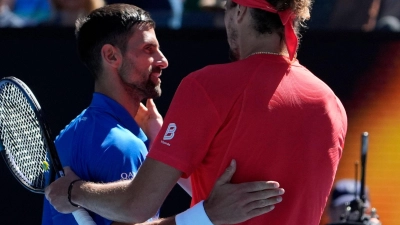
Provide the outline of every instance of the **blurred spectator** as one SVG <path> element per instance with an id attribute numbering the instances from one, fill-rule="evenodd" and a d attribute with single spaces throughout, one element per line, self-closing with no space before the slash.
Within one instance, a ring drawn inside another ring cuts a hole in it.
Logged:
<path id="1" fill-rule="evenodd" d="M 381 0 L 337 0 L 332 12 L 329 25 L 330 29 L 340 30 L 371 31 L 375 28 L 376 20 L 379 10 Z"/>
<path id="2" fill-rule="evenodd" d="M 170 9 L 170 4 L 168 0 L 107 0 L 107 4 L 120 3 L 132 4 L 145 10 L 159 10 Z"/>
<path id="3" fill-rule="evenodd" d="M 338 181 L 337 181 L 333 189 L 331 194 L 331 198 L 329 210 L 329 214 L 330 222 L 340 222 L 341 215 L 345 212 L 347 206 L 346 204 L 350 202 L 360 195 L 360 182 L 356 181 L 353 179 L 343 179 Z M 369 193 L 367 188 L 365 189 L 366 201 L 366 207 L 370 207 L 369 197 Z"/>
<path id="4" fill-rule="evenodd" d="M 183 13 L 184 5 L 185 0 L 169 0 L 170 5 L 172 14 L 168 22 L 168 26 L 172 29 L 180 29 L 182 25 L 182 17 Z"/>
<path id="5" fill-rule="evenodd" d="M 225 0 L 199 0 L 199 7 L 203 9 L 216 10 L 220 10 L 225 8 Z"/>
<path id="6" fill-rule="evenodd" d="M 13 0 L 0 0 L 0 27 L 3 27 L 20 28 L 28 25 L 28 23 L 24 20 L 11 11 L 10 9 L 13 3 Z"/>
<path id="7" fill-rule="evenodd" d="M 217 28 L 225 28 L 224 18 L 225 12 L 224 14 L 225 4 L 226 0 L 199 0 L 199 7 L 204 11 L 205 11 L 213 13 L 213 26 Z"/>
<path id="8" fill-rule="evenodd" d="M 344 214 L 349 203 L 354 200 L 360 196 L 361 187 L 361 183 L 352 179 L 343 179 L 336 182 L 331 194 L 331 197 L 329 207 L 329 217 L 330 223 L 336 223 L 341 222 L 341 216 Z M 364 205 L 366 207 L 365 214 L 371 214 L 371 206 L 368 188 L 365 186 L 365 193 L 366 201 Z M 380 221 L 376 218 L 374 218 L 378 216 L 372 214 L 368 224 L 373 225 L 381 225 Z M 352 215 L 352 212 L 349 217 L 355 220 L 351 220 L 354 222 L 359 215 L 357 214 Z M 352 218 L 354 215 L 356 218 Z M 359 211 L 356 212 L 360 213 Z"/>
<path id="9" fill-rule="evenodd" d="M 51 14 L 50 20 L 47 21 L 42 25 L 57 26 L 74 27 L 76 19 L 82 16 L 89 14 L 92 10 L 96 9 L 105 5 L 105 0 L 50 0 L 51 5 L 53 9 L 52 16 Z"/>
<path id="10" fill-rule="evenodd" d="M 381 5 L 379 14 L 379 18 L 377 22 L 376 30 L 385 31 L 387 31 L 400 32 L 400 1 L 398 0 L 381 0 Z"/>
<path id="11" fill-rule="evenodd" d="M 387 31 L 396 32 L 400 32 L 400 21 L 397 17 L 389 15 L 390 16 L 385 16 L 380 18 L 377 22 L 376 30 L 381 31 Z"/>
<path id="12" fill-rule="evenodd" d="M 380 30 L 400 32 L 400 1 L 398 0 L 337 0 L 332 10 L 329 22 L 328 29 L 339 30 L 371 31 Z"/>
<path id="13" fill-rule="evenodd" d="M 182 25 L 182 20 L 185 0 L 107 0 L 107 4 L 119 3 L 123 3 L 132 4 L 141 8 L 149 12 L 153 19 L 157 23 L 157 27 L 168 27 L 172 29 L 180 29 Z"/>
<path id="14" fill-rule="evenodd" d="M 14 6 L 13 8 L 13 12 L 22 18 L 26 20 L 31 22 L 33 24 L 38 24 L 49 19 L 51 10 L 49 0 L 15 0 Z"/>

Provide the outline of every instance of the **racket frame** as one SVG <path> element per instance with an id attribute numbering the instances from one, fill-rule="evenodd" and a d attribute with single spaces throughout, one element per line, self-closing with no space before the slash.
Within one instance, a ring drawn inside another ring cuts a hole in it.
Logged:
<path id="1" fill-rule="evenodd" d="M 54 144 L 51 140 L 51 132 L 44 117 L 42 109 L 33 93 L 26 84 L 17 78 L 11 76 L 9 77 L 5 77 L 0 80 L 0 86 L 4 83 L 11 83 L 17 87 L 22 93 L 26 98 L 27 102 L 29 103 L 35 114 L 39 122 L 39 125 L 43 135 L 44 135 L 44 143 L 47 147 L 47 151 L 50 157 L 50 163 L 52 167 L 51 169 L 56 172 L 58 176 L 64 176 L 64 172 Z M 5 147 L 1 143 L 1 154 L 5 160 L 6 164 L 10 171 L 17 180 L 27 189 L 32 192 L 42 194 L 44 193 L 44 189 L 35 188 L 30 185 L 16 174 L 15 174 L 13 166 L 9 164 L 9 159 L 7 159 Z"/>
<path id="2" fill-rule="evenodd" d="M 64 173 L 61 162 L 57 153 L 55 145 L 51 138 L 51 133 L 44 116 L 41 108 L 36 98 L 32 92 L 27 85 L 16 77 L 5 77 L 0 80 L 0 85 L 5 82 L 9 82 L 13 84 L 18 87 L 25 96 L 27 100 L 34 112 L 38 120 L 40 128 L 44 137 L 44 143 L 47 147 L 47 152 L 50 157 L 50 164 L 52 165 L 52 169 L 59 175 L 57 176 L 63 177 Z M 27 183 L 15 174 L 11 165 L 9 165 L 6 154 L 6 151 L 0 140 L 0 151 L 4 158 L 6 162 L 7 166 L 16 179 L 26 188 L 30 191 L 35 193 L 44 194 L 44 189 L 37 189 L 32 187 Z M 96 225 L 92 218 L 86 210 L 82 208 L 80 208 L 72 213 L 75 219 L 79 225 Z M 50 175 L 50 182 L 55 176 Z"/>

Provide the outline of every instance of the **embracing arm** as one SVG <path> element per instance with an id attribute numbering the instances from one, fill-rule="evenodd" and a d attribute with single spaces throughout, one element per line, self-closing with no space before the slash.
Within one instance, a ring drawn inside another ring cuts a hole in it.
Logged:
<path id="1" fill-rule="evenodd" d="M 236 170 L 236 163 L 233 159 L 228 167 L 216 182 L 212 191 L 206 201 L 201 201 L 194 206 L 183 212 L 175 216 L 160 220 L 141 224 L 142 225 L 202 225 L 225 224 L 233 224 L 241 222 L 271 211 L 274 209 L 274 205 L 280 202 L 282 199 L 281 195 L 284 193 L 284 189 L 280 188 L 278 183 L 273 181 L 265 182 L 251 182 L 239 184 L 231 184 L 230 182 Z"/>
<path id="2" fill-rule="evenodd" d="M 72 202 L 95 212 L 105 217 L 114 221 L 122 221 L 128 223 L 135 223 L 142 222 L 153 216 L 161 205 L 168 193 L 173 187 L 180 176 L 181 172 L 163 163 L 147 158 L 133 181 L 127 181 L 104 184 L 98 184 L 87 182 L 77 182 L 72 191 Z M 230 181 L 236 169 L 236 164 L 234 160 L 217 181 L 209 197 L 204 203 L 204 213 L 213 224 L 232 224 L 241 222 L 273 210 L 274 206 L 282 200 L 281 196 L 284 192 L 277 182 L 270 181 L 266 182 L 261 181 L 238 184 L 231 184 Z M 77 209 L 68 202 L 66 194 L 70 182 L 78 178 L 69 168 L 65 168 L 65 176 L 58 179 L 46 188 L 46 197 L 55 208 L 60 212 L 69 213 Z M 160 224 L 167 225 L 174 221 L 170 218 L 160 222 Z M 181 223 L 180 225 L 193 224 L 191 223 Z M 191 216 L 185 216 L 190 220 Z"/>
<path id="3" fill-rule="evenodd" d="M 115 222 L 111 224 L 114 225 L 176 225 L 175 221 L 175 217 L 167 217 L 169 218 L 164 218 L 154 221 L 142 223 L 129 224 L 125 223 Z"/>
<path id="4" fill-rule="evenodd" d="M 71 198 L 74 203 L 90 210 L 104 217 L 114 221 L 120 221 L 128 223 L 135 223 L 142 222 L 155 215 L 162 203 L 181 175 L 181 172 L 165 164 L 149 158 L 148 157 L 140 168 L 136 177 L 131 181 L 123 181 L 104 184 L 100 184 L 89 182 L 78 182 L 74 185 Z M 53 205 L 65 200 L 58 196 L 64 195 L 65 188 L 73 178 L 67 180 L 64 180 L 60 187 L 56 188 L 51 186 L 46 190 L 46 194 L 52 191 L 51 195 L 47 195 Z M 77 209 L 69 206 L 68 204 L 60 204 L 61 208 L 55 208 L 61 212 L 69 212 Z M 53 183 L 55 184 L 62 179 L 58 179 Z M 52 201 L 53 197 L 55 202 Z"/>

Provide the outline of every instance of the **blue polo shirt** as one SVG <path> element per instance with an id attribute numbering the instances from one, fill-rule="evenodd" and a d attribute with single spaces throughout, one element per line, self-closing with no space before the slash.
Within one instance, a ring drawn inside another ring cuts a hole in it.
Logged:
<path id="1" fill-rule="evenodd" d="M 90 106 L 86 109 L 66 126 L 56 138 L 55 143 L 61 162 L 63 166 L 70 166 L 75 173 L 82 179 L 95 182 L 110 182 L 131 179 L 135 176 L 140 166 L 143 162 L 148 152 L 148 140 L 146 136 L 128 112 L 118 103 L 112 99 L 100 93 L 94 93 Z M 64 214 L 58 213 L 45 198 L 42 221 L 42 225 L 68 225 L 77 224 L 72 214 Z M 91 212 L 91 214 L 97 225 L 110 224 L 113 222 Z"/>

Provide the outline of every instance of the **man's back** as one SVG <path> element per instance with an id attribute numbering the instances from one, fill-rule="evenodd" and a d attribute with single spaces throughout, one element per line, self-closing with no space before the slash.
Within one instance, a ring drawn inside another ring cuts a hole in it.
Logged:
<path id="1" fill-rule="evenodd" d="M 256 55 L 234 63 L 207 67 L 188 76 L 179 87 L 164 122 L 167 125 L 174 124 L 175 128 L 171 136 L 171 128 L 163 127 L 149 156 L 181 170 L 187 176 L 191 175 L 193 188 L 193 203 L 207 198 L 216 180 L 232 159 L 236 159 L 238 168 L 232 180 L 233 183 L 264 180 L 276 180 L 285 190 L 284 201 L 275 208 L 273 212 L 254 218 L 242 224 L 297 224 L 302 221 L 306 224 L 318 224 L 333 182 L 338 163 L 342 152 L 347 125 L 347 120 L 343 107 L 331 90 L 325 84 L 296 62 L 291 65 L 284 57 L 273 55 Z"/>

